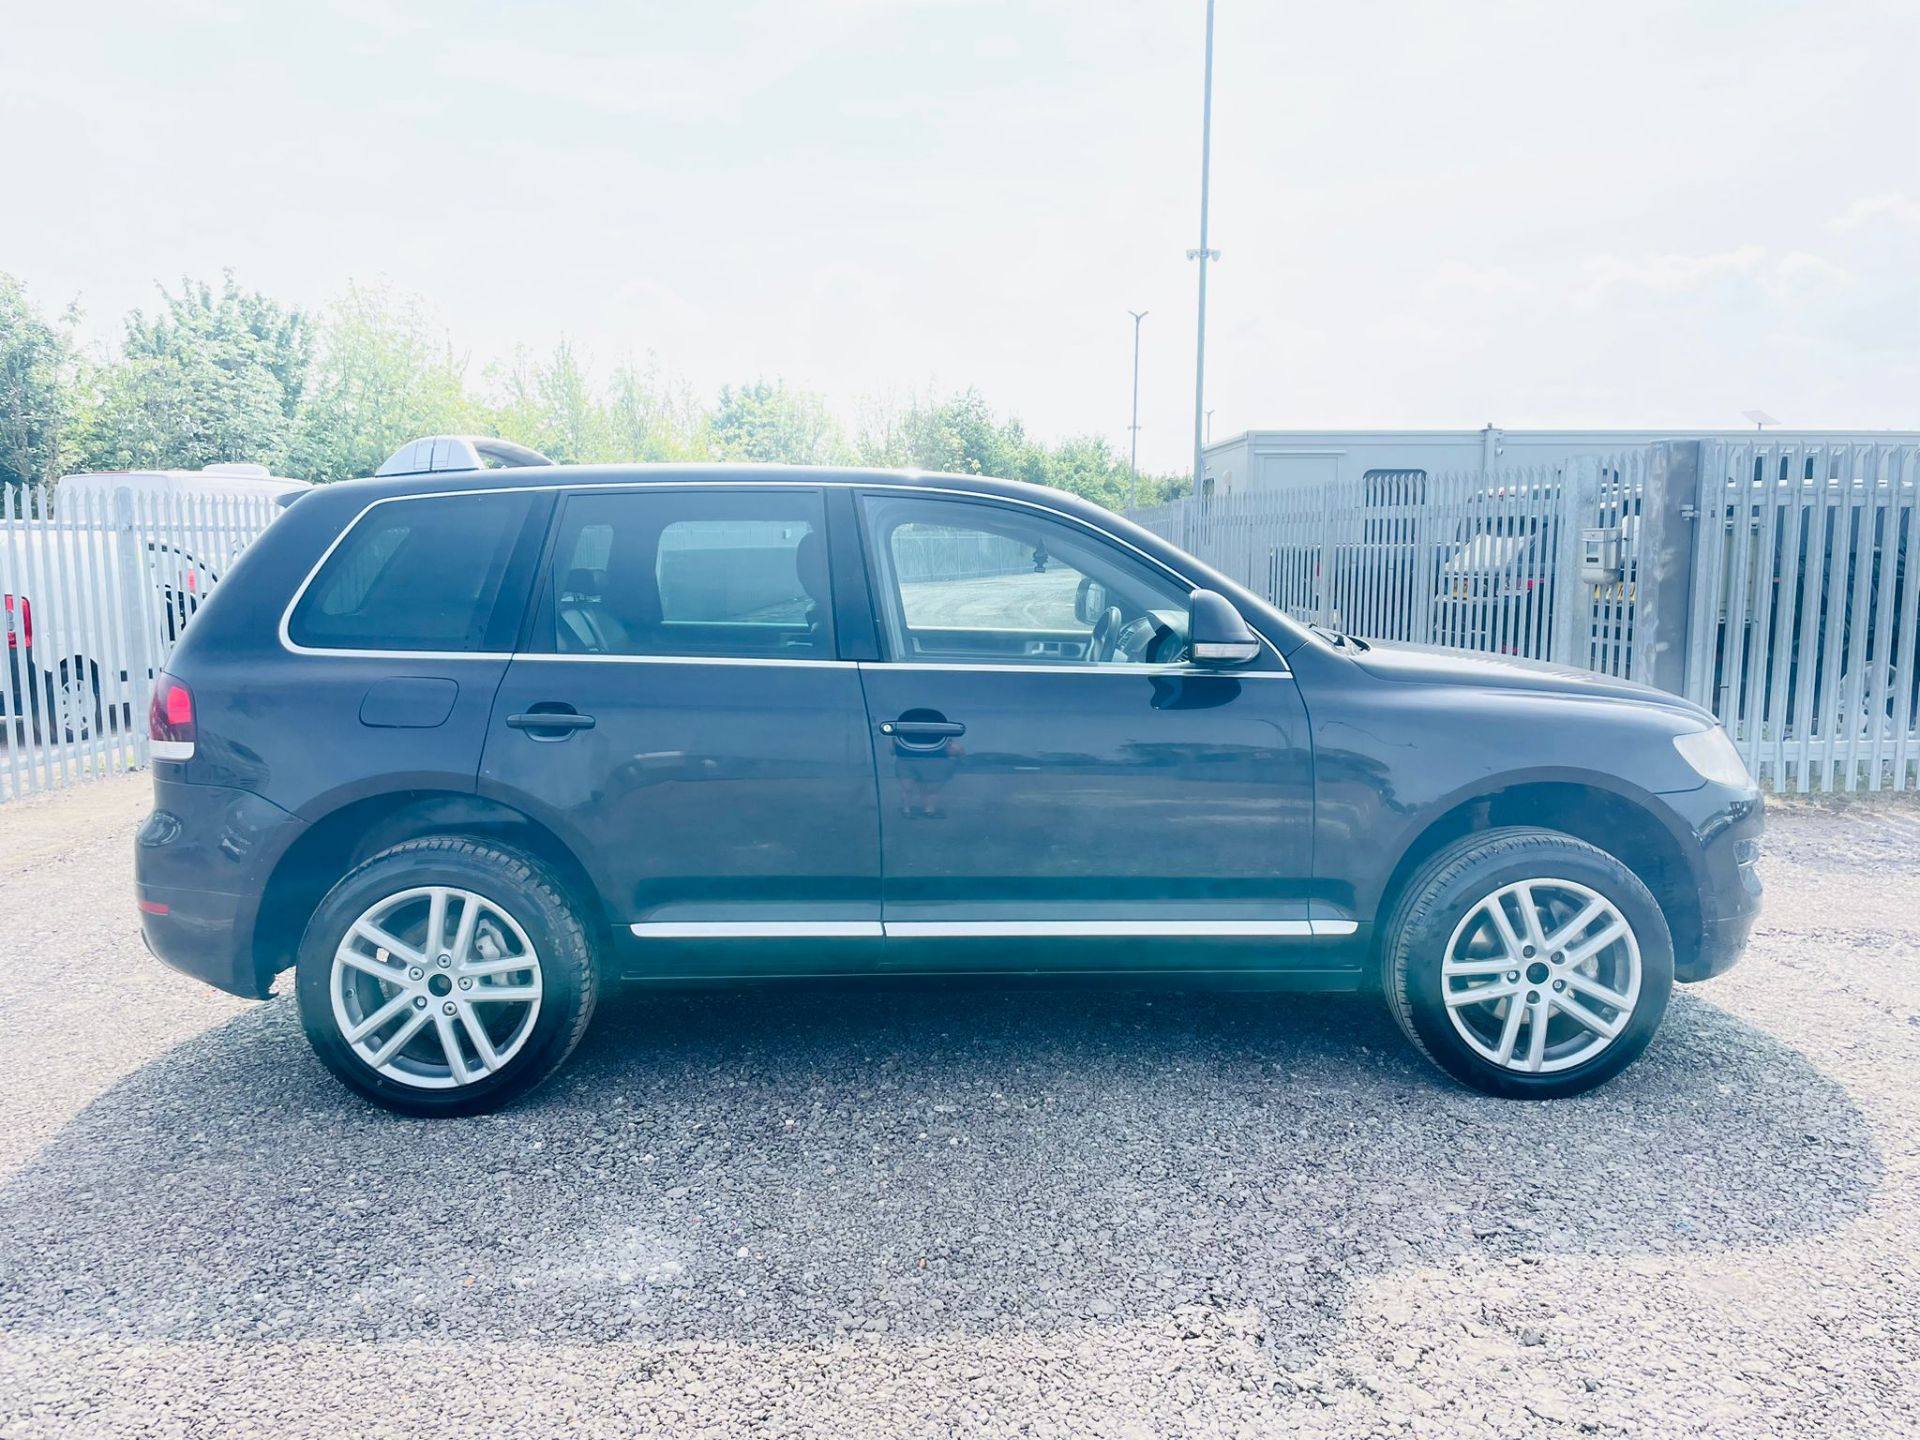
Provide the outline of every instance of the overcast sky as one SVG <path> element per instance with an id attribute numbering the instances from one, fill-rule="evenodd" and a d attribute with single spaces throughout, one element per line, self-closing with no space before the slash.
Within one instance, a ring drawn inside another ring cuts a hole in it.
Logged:
<path id="1" fill-rule="evenodd" d="M 1183 471 L 1190 453 L 1193 375 L 1202 14 L 1199 0 L 992 3 L 823 0 L 498 4 L 339 0 L 267 5 L 223 0 L 2 0 L 0 259 L 49 308 L 77 298 L 96 337 L 163 280 L 235 268 L 244 284 L 316 305 L 358 278 L 421 294 L 474 363 L 570 336 L 601 362 L 653 352 L 704 392 L 724 380 L 780 377 L 824 392 L 849 415 L 862 395 L 972 384 L 1039 433 L 1126 436 L 1132 309 L 1144 309 L 1142 465 Z M 1915 0 L 1379 4 L 1221 0 L 1217 36 L 1209 395 L 1216 437 L 1259 426 L 1730 426 L 1759 406 L 1791 426 L 1920 427 L 1920 119 L 1911 88 L 1920 22 Z"/>

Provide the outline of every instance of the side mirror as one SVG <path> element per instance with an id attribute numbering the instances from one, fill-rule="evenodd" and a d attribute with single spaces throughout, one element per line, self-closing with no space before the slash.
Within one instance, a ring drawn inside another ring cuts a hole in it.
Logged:
<path id="1" fill-rule="evenodd" d="M 1260 653 L 1260 641 L 1239 612 L 1224 596 L 1206 589 L 1195 589 L 1190 595 L 1188 634 L 1191 660 L 1197 665 L 1210 666 L 1238 665 L 1257 659 Z"/>
<path id="2" fill-rule="evenodd" d="M 1075 597 L 1075 616 L 1080 623 L 1090 625 L 1096 622 L 1106 611 L 1108 604 L 1104 585 L 1089 577 L 1083 577 L 1078 584 Z"/>

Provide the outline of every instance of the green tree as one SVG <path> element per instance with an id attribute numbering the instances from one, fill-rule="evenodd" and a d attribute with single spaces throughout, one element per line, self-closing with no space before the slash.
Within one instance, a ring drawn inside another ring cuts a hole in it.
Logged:
<path id="1" fill-rule="evenodd" d="M 610 452 L 594 457 L 601 460 L 645 462 L 707 458 L 704 414 L 694 398 L 651 364 L 643 371 L 630 361 L 613 373 L 606 398 L 606 437 Z"/>
<path id="2" fill-rule="evenodd" d="M 306 382 L 294 426 L 288 468 L 299 478 L 324 481 L 370 474 L 400 445 L 421 435 L 464 432 L 485 427 L 480 408 L 464 390 L 465 366 L 416 301 L 398 299 L 381 287 L 351 286 L 326 312 L 317 359 Z"/>
<path id="3" fill-rule="evenodd" d="M 501 436 L 533 447 L 562 465 L 610 458 L 606 410 L 595 390 L 588 370 L 569 341 L 562 340 L 545 360 L 537 359 L 524 349 L 517 350 L 511 364 L 490 374 L 499 395 L 492 409 L 493 430 Z"/>
<path id="4" fill-rule="evenodd" d="M 788 388 L 784 382 L 769 384 L 763 380 L 746 386 L 723 386 L 707 426 L 711 451 L 716 459 L 809 465 L 839 463 L 850 454 L 842 430 L 818 395 Z"/>
<path id="5" fill-rule="evenodd" d="M 309 360 L 310 340 L 305 315 L 259 294 L 242 291 L 228 271 L 220 289 L 188 280 L 178 292 L 161 291 L 163 304 L 151 318 L 137 309 L 128 316 L 119 359 L 99 371 L 84 443 L 85 461 L 91 469 L 194 468 L 221 461 L 251 461 L 278 466 L 285 458 Z"/>
<path id="6" fill-rule="evenodd" d="M 0 273 L 0 487 L 50 483 L 60 472 L 73 404 L 73 351 L 69 331 L 42 318 L 15 277 Z"/>

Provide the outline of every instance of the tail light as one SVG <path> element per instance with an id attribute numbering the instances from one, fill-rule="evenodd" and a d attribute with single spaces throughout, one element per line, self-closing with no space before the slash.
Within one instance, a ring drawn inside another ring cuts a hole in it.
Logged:
<path id="1" fill-rule="evenodd" d="M 196 732 L 193 701 L 190 689 L 174 676 L 162 671 L 156 681 L 149 711 L 150 752 L 153 759 L 180 762 L 192 759 L 195 751 Z"/>
<path id="2" fill-rule="evenodd" d="M 31 649 L 33 636 L 31 609 L 27 597 L 7 594 L 0 598 L 0 614 L 4 615 L 8 649 Z"/>

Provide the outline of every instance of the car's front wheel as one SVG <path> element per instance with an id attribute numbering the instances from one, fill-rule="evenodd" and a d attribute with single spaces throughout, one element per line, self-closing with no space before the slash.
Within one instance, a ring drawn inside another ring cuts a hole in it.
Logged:
<path id="1" fill-rule="evenodd" d="M 1396 906 L 1384 938 L 1381 979 L 1397 1021 L 1414 1044 L 1448 1074 L 1480 1090 L 1507 1097 L 1546 1098 L 1579 1093 L 1612 1079 L 1646 1048 L 1665 1011 L 1673 982 L 1673 945 L 1664 915 L 1648 888 L 1618 858 L 1558 831 L 1509 827 L 1468 836 L 1440 851 L 1412 878 Z"/>
<path id="2" fill-rule="evenodd" d="M 449 835 L 405 842 L 374 856 L 342 879 L 320 903 L 305 932 L 297 965 L 296 990 L 304 1028 L 319 1058 L 347 1085 L 390 1109 L 418 1115 L 467 1115 L 492 1110 L 524 1094 L 552 1074 L 575 1047 L 590 1018 L 598 988 L 593 946 L 562 885 L 533 859 L 503 847 Z"/>

